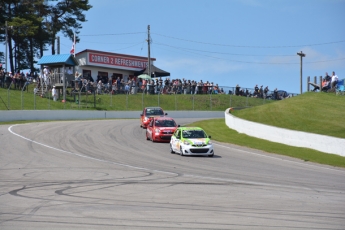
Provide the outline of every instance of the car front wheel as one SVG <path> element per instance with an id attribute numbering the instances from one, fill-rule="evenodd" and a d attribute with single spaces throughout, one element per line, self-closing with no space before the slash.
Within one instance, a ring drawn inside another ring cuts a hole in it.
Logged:
<path id="1" fill-rule="evenodd" d="M 171 143 L 170 146 L 170 153 L 173 153 L 171 154 L 175 153 L 173 149 Z"/>
<path id="2" fill-rule="evenodd" d="M 182 146 L 180 146 L 180 155 L 183 156 L 184 156 L 182 148 Z"/>

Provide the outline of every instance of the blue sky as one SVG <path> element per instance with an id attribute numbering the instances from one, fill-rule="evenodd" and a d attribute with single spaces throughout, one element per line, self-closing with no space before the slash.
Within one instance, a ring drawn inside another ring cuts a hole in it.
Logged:
<path id="1" fill-rule="evenodd" d="M 171 1 L 161 0 L 89 0 L 93 8 L 86 13 L 87 22 L 84 23 L 79 35 L 81 40 L 76 46 L 77 52 L 87 49 L 91 49 L 133 55 L 148 56 L 147 33 L 147 25 L 151 26 L 151 57 L 156 58 L 156 66 L 171 73 L 171 78 L 184 78 L 194 80 L 211 81 L 220 85 L 233 87 L 238 84 L 243 87 L 253 88 L 256 84 L 268 86 L 271 91 L 275 88 L 282 89 L 292 93 L 300 93 L 300 58 L 296 53 L 302 51 L 307 55 L 303 60 L 303 92 L 307 91 L 306 82 L 307 76 L 324 76 L 325 72 L 331 74 L 334 70 L 340 79 L 345 78 L 345 0 L 177 0 Z M 61 42 L 61 53 L 67 53 L 71 50 L 72 41 L 60 34 Z M 49 49 L 45 55 L 51 54 Z"/>

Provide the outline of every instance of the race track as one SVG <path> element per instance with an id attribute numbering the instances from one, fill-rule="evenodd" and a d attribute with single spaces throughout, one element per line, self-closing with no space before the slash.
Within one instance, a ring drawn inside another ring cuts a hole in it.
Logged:
<path id="1" fill-rule="evenodd" d="M 345 170 L 311 163 L 227 144 L 215 143 L 215 154 L 214 158 L 204 157 L 183 157 L 169 152 L 169 143 L 153 143 L 145 139 L 145 130 L 140 128 L 138 119 L 115 119 L 117 120 L 48 122 L 19 125 L 0 125 L 0 229 L 190 229 L 345 229 Z M 192 122 L 198 119 L 175 119 L 181 125 Z"/>

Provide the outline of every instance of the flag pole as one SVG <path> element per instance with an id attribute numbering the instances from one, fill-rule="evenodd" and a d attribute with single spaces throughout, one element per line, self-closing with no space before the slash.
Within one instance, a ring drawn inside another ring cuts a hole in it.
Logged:
<path id="1" fill-rule="evenodd" d="M 74 57 L 75 57 L 76 43 L 75 31 L 74 33 Z"/>

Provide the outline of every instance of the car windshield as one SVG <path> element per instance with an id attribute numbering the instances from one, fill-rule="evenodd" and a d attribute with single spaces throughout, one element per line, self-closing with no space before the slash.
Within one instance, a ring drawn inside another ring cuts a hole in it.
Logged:
<path id="1" fill-rule="evenodd" d="M 163 111 L 160 109 L 147 109 L 146 112 L 146 116 L 159 115 L 164 115 Z"/>
<path id="2" fill-rule="evenodd" d="M 172 120 L 156 120 L 155 122 L 155 126 L 160 127 L 176 127 L 176 123 Z"/>
<path id="3" fill-rule="evenodd" d="M 190 138 L 188 139 L 195 138 L 207 138 L 207 137 L 206 133 L 202 130 L 183 130 L 182 134 L 183 138 Z"/>

